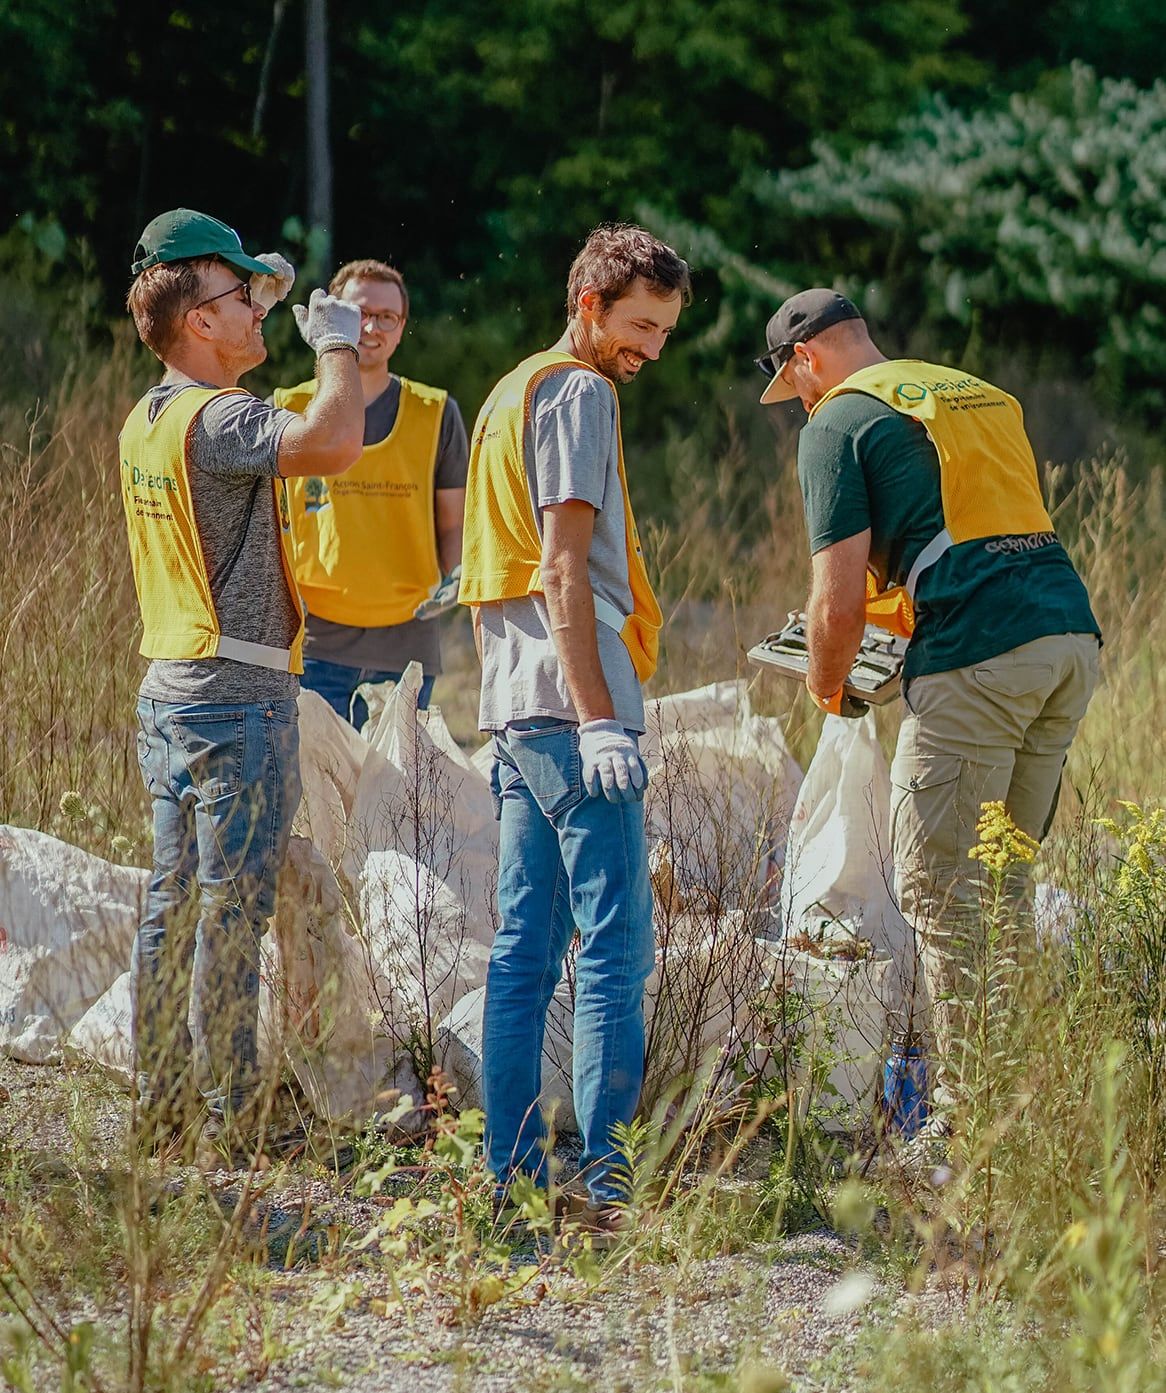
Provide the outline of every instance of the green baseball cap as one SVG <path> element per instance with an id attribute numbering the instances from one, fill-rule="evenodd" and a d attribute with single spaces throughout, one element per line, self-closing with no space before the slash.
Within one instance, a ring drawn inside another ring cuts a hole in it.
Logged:
<path id="1" fill-rule="evenodd" d="M 247 277 L 255 273 L 271 275 L 276 273 L 262 262 L 245 254 L 238 233 L 219 220 L 194 210 L 180 208 L 156 216 L 144 229 L 135 248 L 131 274 L 135 276 L 155 264 L 216 255 Z"/>

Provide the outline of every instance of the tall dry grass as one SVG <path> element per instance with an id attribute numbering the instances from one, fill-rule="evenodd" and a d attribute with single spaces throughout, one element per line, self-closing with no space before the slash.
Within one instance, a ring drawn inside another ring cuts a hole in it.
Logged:
<path id="1" fill-rule="evenodd" d="M 118 483 L 117 432 L 144 385 L 144 362 L 123 334 L 103 362 L 74 369 L 47 401 L 0 407 L 0 459 L 6 504 L 0 524 L 0 820 L 59 832 L 66 827 L 58 803 L 66 790 L 80 791 L 92 815 L 68 823 L 73 838 L 108 856 L 112 834 L 128 835 L 142 847 L 146 803 L 137 770 L 133 718 L 134 697 L 143 666 L 136 656 L 138 620 Z"/>
<path id="2" fill-rule="evenodd" d="M 1007 1297 L 1018 1329 L 1033 1334 L 1013 1387 L 1154 1388 L 1165 1331 L 1158 1271 L 1166 1238 L 1166 1188 L 1158 1181 L 1166 1124 L 1161 1086 L 1166 1010 L 1158 987 L 1165 978 L 1166 888 L 1152 875 L 1131 883 L 1119 880 L 1137 842 L 1096 825 L 1122 798 L 1153 805 L 1164 793 L 1159 706 L 1166 599 L 1166 489 L 1157 477 L 1137 479 L 1118 454 L 1047 472 L 1047 485 L 1059 527 L 1087 582 L 1106 637 L 1102 684 L 1071 753 L 1061 810 L 1042 868 L 1071 892 L 1081 908 L 1075 943 L 1046 955 L 1025 979 L 1006 958 L 989 965 L 992 983 L 1016 979 L 1012 1005 L 983 1019 L 983 1053 L 991 1062 L 991 1090 L 968 1099 L 969 1162 L 952 1184 L 932 1193 L 883 1187 L 877 1196 L 886 1220 L 867 1242 L 908 1252 L 921 1282 L 933 1267 L 956 1266 L 961 1284 L 981 1302 Z M 134 695 L 144 663 L 136 655 L 138 625 L 119 497 L 116 432 L 149 377 L 149 365 L 123 335 L 104 361 L 77 367 L 45 403 L 0 407 L 0 447 L 6 502 L 0 533 L 0 819 L 54 831 L 109 856 L 114 835 L 127 836 L 138 859 L 148 856 L 145 802 L 135 760 Z M 686 506 L 683 517 L 654 518 L 641 498 L 640 511 L 667 616 L 658 692 L 743 674 L 755 678 L 754 707 L 785 715 L 789 742 L 804 764 L 812 752 L 820 719 L 795 687 L 746 668 L 744 651 L 802 601 L 808 571 L 801 511 L 788 439 L 766 461 L 767 487 L 743 494 L 743 446 L 733 443 L 712 467 L 677 450 Z M 719 1251 L 730 1225 L 742 1243 L 764 1231 L 773 1200 L 762 1191 L 719 1210 L 699 1187 L 693 1200 L 645 1218 L 640 1232 L 653 1250 L 688 1255 Z M 871 1354 L 869 1386 L 967 1387 L 989 1366 L 975 1343 L 950 1346 L 946 1362 L 906 1330 Z M 438 691 L 463 739 L 473 739 L 474 670 L 467 643 L 455 627 L 448 671 Z M 67 822 L 59 801 L 66 790 L 80 791 L 86 815 Z M 880 713 L 880 732 L 889 744 L 897 717 Z M 1152 870 L 1166 849 L 1158 843 L 1147 853 Z"/>

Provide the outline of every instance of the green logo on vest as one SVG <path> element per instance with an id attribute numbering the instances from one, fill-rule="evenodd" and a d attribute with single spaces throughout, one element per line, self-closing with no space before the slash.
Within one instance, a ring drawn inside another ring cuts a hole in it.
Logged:
<path id="1" fill-rule="evenodd" d="M 927 397 L 927 389 L 919 384 L 915 383 L 904 383 L 898 385 L 895 390 L 897 397 L 904 402 L 914 404 L 922 402 Z"/>
<path id="2" fill-rule="evenodd" d="M 131 466 L 129 460 L 122 460 L 122 468 L 130 470 L 131 481 L 133 486 L 146 488 L 152 490 L 167 492 L 178 492 L 178 487 L 176 481 L 172 476 L 161 474 L 153 474 L 135 465 Z"/>
<path id="3" fill-rule="evenodd" d="M 313 476 L 306 479 L 304 485 L 304 505 L 306 514 L 315 514 L 331 504 L 328 487 L 323 478 Z"/>

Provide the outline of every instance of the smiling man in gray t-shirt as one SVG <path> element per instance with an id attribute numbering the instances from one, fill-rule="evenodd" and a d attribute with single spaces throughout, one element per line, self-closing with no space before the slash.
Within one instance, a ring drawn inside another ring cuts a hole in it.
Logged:
<path id="1" fill-rule="evenodd" d="M 487 1164 L 497 1179 L 499 1205 L 517 1171 L 547 1183 L 546 1127 L 540 1111 L 542 1045 L 547 1008 L 573 937 L 578 934 L 574 1031 L 574 1106 L 583 1138 L 584 1220 L 599 1228 L 619 1227 L 624 1197 L 613 1129 L 636 1112 L 643 1072 L 643 988 L 655 956 L 642 798 L 646 775 L 637 750 L 645 714 L 640 684 L 654 669 L 659 610 L 648 584 L 627 497 L 615 385 L 631 381 L 645 362 L 657 359 L 690 294 L 688 267 L 675 253 L 640 228 L 623 225 L 596 228 L 572 266 L 568 286 L 568 325 L 554 349 L 525 360 L 497 384 L 475 426 L 467 488 L 461 600 L 473 606 L 483 674 L 479 725 L 493 734 L 500 826 L 498 903 L 500 919 L 488 971 L 482 1032 Z"/>

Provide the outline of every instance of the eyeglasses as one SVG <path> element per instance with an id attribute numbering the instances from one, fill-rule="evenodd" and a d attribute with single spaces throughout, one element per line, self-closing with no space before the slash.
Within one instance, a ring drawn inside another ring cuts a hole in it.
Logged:
<path id="1" fill-rule="evenodd" d="M 388 310 L 379 312 L 371 311 L 358 306 L 361 314 L 361 324 L 370 323 L 380 332 L 391 332 L 402 324 L 405 318 L 403 314 Z"/>
<path id="2" fill-rule="evenodd" d="M 253 306 L 250 282 L 240 281 L 228 289 L 197 303 L 193 308 L 200 308 L 217 300 L 233 294 L 241 291 L 242 302 L 249 308 Z"/>
<path id="3" fill-rule="evenodd" d="M 754 359 L 755 365 L 767 379 L 771 380 L 783 372 L 793 355 L 792 350 L 792 345 L 781 345 L 771 352 Z M 781 359 L 780 364 L 776 361 L 779 355 Z"/>

